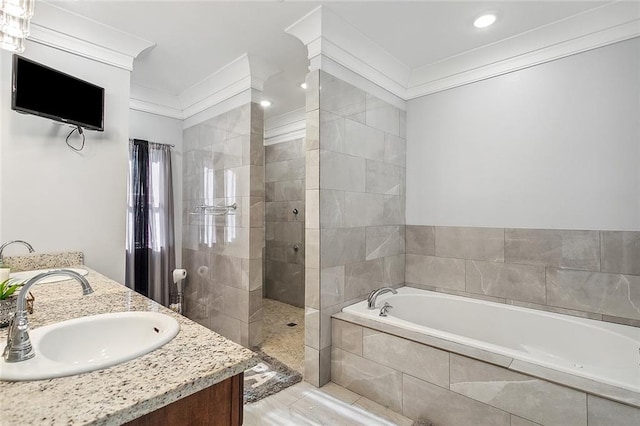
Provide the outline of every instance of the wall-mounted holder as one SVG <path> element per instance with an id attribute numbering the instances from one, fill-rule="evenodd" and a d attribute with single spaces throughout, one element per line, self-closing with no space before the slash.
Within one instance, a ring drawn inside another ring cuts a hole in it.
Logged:
<path id="1" fill-rule="evenodd" d="M 237 209 L 237 203 L 233 203 L 233 204 L 225 206 L 204 205 L 200 205 L 195 207 L 193 212 L 190 212 L 190 214 L 195 215 L 211 215 L 220 216 L 224 215 L 231 214 Z"/>

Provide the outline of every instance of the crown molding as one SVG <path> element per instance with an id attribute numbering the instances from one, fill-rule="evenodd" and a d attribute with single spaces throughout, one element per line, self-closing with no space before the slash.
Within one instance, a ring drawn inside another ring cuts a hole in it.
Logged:
<path id="1" fill-rule="evenodd" d="M 430 65 L 414 69 L 404 98 L 408 100 L 508 73 L 636 37 L 640 35 L 640 8 L 637 3 L 627 2 L 614 2 L 517 35 L 513 37 L 454 56 Z"/>
<path id="2" fill-rule="evenodd" d="M 28 39 L 37 43 L 130 71 L 133 69 L 133 61 L 140 53 L 155 46 L 155 43 L 124 32 L 43 1 L 39 1 L 36 6 L 36 12 L 31 23 L 31 33 Z"/>
<path id="3" fill-rule="evenodd" d="M 640 36 L 640 9 L 637 2 L 627 2 L 615 1 L 491 44 L 412 70 L 333 12 L 326 5 L 318 7 L 284 30 L 300 40 L 307 46 L 310 70 L 322 69 L 386 100 L 397 98 L 401 101 L 393 104 L 399 106 L 404 101 L 460 86 L 600 47 L 635 37 Z M 381 90 L 389 92 L 392 96 L 385 96 Z"/>
<path id="4" fill-rule="evenodd" d="M 247 54 L 243 54 L 226 65 L 176 96 L 134 85 L 131 86 L 130 108 L 159 115 L 186 120 L 222 103 L 240 94 L 247 93 L 246 102 L 259 102 L 265 81 L 272 75 L 276 74 L 281 71 L 270 64 L 262 58 Z"/>
<path id="5" fill-rule="evenodd" d="M 334 64 L 349 70 L 365 79 L 374 85 L 384 89 L 399 99 L 403 99 L 410 75 L 411 69 L 339 16 L 326 6 L 319 6 L 285 29 L 287 33 L 301 40 L 307 47 L 310 64 L 310 70 L 323 69 Z"/>
<path id="6" fill-rule="evenodd" d="M 269 118 L 264 120 L 264 146 L 299 139 L 305 137 L 306 127 L 306 115 L 305 108 L 301 108 Z"/>

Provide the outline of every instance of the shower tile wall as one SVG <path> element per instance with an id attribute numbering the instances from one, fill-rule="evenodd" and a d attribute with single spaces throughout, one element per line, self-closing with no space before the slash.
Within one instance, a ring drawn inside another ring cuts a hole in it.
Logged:
<path id="1" fill-rule="evenodd" d="M 266 207 L 265 222 L 266 236 L 265 259 L 265 296 L 300 308 L 304 308 L 304 253 L 305 189 L 305 159 L 304 138 L 265 146 L 265 203 Z"/>
<path id="2" fill-rule="evenodd" d="M 305 355 L 306 359 L 305 380 L 320 386 L 330 380 L 331 334 L 331 316 L 346 305 L 365 298 L 369 292 L 383 286 L 398 286 L 404 282 L 406 141 L 405 128 L 406 113 L 366 92 L 322 71 L 309 73 L 307 80 L 307 174 L 306 268 Z"/>
<path id="3" fill-rule="evenodd" d="M 640 326 L 640 231 L 556 230 L 528 229 L 419 226 L 408 225 L 406 231 L 406 265 L 405 276 L 407 285 L 422 288 L 594 319 Z"/>
<path id="4" fill-rule="evenodd" d="M 244 105 L 184 130 L 183 197 L 183 263 L 189 274 L 185 282 L 185 312 L 186 316 L 244 346 L 255 346 L 261 342 L 262 254 L 264 243 L 264 178 L 263 111 L 256 103 Z M 225 215 L 215 215 L 197 208 L 202 205 L 224 206 L 236 203 L 238 208 Z"/>

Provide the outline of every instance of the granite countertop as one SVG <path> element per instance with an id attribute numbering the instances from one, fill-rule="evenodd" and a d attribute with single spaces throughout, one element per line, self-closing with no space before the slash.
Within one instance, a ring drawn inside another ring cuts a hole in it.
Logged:
<path id="1" fill-rule="evenodd" d="M 135 311 L 157 311 L 177 318 L 181 328 L 177 336 L 165 345 L 143 356 L 107 369 L 66 377 L 36 381 L 14 382 L 0 381 L 0 426 L 35 424 L 63 425 L 89 424 L 96 425 L 114 425 L 129 421 L 242 372 L 259 362 L 253 352 L 180 315 L 80 264 L 79 267 L 89 270 L 87 277 L 94 290 L 93 294 L 84 297 L 78 282 L 70 280 L 53 283 L 38 284 L 31 289 L 35 297 L 34 313 L 29 315 L 30 327 L 34 329 L 41 326 L 83 316 L 112 312 Z M 6 341 L 7 327 L 0 330 L 0 341 Z"/>

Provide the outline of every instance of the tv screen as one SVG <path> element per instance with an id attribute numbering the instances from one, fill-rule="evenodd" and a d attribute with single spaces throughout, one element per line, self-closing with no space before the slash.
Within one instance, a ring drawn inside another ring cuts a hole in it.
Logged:
<path id="1" fill-rule="evenodd" d="M 14 54 L 13 61 L 12 98 L 12 109 L 19 112 L 37 115 L 88 129 L 103 131 L 103 125 L 104 89 L 100 87 L 25 58 Z"/>

